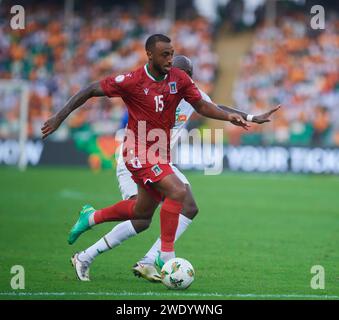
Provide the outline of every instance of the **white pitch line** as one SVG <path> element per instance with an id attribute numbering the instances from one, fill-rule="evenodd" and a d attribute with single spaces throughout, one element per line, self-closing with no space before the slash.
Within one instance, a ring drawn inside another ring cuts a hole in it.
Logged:
<path id="1" fill-rule="evenodd" d="M 91 199 L 101 200 L 104 201 L 108 201 L 114 199 L 109 194 L 105 195 L 99 194 L 85 194 L 85 193 L 69 189 L 63 189 L 57 193 L 57 196 L 60 197 L 75 200 L 81 200 L 88 201 Z"/>
<path id="2" fill-rule="evenodd" d="M 288 299 L 290 298 L 301 299 L 305 298 L 316 299 L 339 299 L 339 295 L 316 295 L 308 294 L 310 295 L 296 294 L 241 294 L 207 293 L 184 293 L 174 292 L 170 293 L 150 292 L 0 292 L 0 296 L 79 296 L 83 295 L 90 296 L 101 296 L 124 297 L 132 296 L 159 297 L 174 297 L 178 296 L 183 297 L 210 297 L 233 298 L 267 298 L 265 299 L 284 298 Z"/>

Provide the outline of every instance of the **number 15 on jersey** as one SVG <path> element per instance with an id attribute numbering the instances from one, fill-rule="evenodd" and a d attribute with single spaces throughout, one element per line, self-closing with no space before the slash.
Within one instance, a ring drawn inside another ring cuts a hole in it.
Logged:
<path id="1" fill-rule="evenodd" d="M 163 95 L 158 95 L 160 96 L 156 96 L 154 97 L 156 109 L 155 108 L 156 112 L 161 112 L 163 109 L 164 108 Z"/>

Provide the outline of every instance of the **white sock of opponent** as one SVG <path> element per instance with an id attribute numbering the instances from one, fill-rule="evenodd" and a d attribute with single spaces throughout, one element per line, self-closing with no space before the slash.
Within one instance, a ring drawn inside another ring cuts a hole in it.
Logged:
<path id="1" fill-rule="evenodd" d="M 140 261 L 140 263 L 147 264 L 154 264 L 154 262 L 161 248 L 161 242 L 160 238 L 158 238 L 151 248 L 146 254 Z M 175 237 L 175 241 L 177 240 L 188 227 L 192 222 L 192 220 L 188 218 L 181 214 L 179 216 L 179 220 L 177 229 Z"/>
<path id="2" fill-rule="evenodd" d="M 87 261 L 91 263 L 97 255 L 113 248 L 119 245 L 124 241 L 131 237 L 135 236 L 137 234 L 130 220 L 117 224 L 109 233 L 108 233 L 102 238 L 93 245 L 87 249 L 81 252 L 78 257 L 82 261 Z"/>

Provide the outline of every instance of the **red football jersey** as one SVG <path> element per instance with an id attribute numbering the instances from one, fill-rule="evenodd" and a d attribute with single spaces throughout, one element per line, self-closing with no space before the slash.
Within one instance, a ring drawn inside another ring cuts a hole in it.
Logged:
<path id="1" fill-rule="evenodd" d="M 166 145 L 161 144 L 161 149 L 166 148 L 166 161 L 169 161 L 170 151 L 170 131 L 174 125 L 176 108 L 181 100 L 185 99 L 188 103 L 192 104 L 202 99 L 200 92 L 190 77 L 183 71 L 177 68 L 172 67 L 163 80 L 158 81 L 148 72 L 147 65 L 130 73 L 107 77 L 100 82 L 102 88 L 106 96 L 111 97 L 121 97 L 128 108 L 129 118 L 127 128 L 133 132 L 135 137 L 134 143 L 125 143 L 124 148 L 124 152 L 129 152 L 135 156 L 143 159 L 151 146 L 156 142 L 159 144 L 160 139 L 155 139 L 154 132 L 148 135 L 151 130 L 156 129 L 162 129 L 166 137 Z M 128 134 L 126 141 L 134 141 L 128 139 Z M 128 149 L 133 149 L 135 153 L 131 151 Z"/>

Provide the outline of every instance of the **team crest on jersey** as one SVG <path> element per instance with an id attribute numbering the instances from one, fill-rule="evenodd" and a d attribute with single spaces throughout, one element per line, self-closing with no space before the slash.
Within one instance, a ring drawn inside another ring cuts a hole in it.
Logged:
<path id="1" fill-rule="evenodd" d="M 158 176 L 163 172 L 158 165 L 154 165 L 151 169 L 155 175 L 156 176 Z"/>
<path id="2" fill-rule="evenodd" d="M 176 82 L 169 82 L 170 92 L 170 94 L 176 94 L 177 92 L 177 86 Z"/>
<path id="3" fill-rule="evenodd" d="M 144 91 L 145 95 L 148 95 L 149 89 L 148 88 L 144 88 Z"/>

